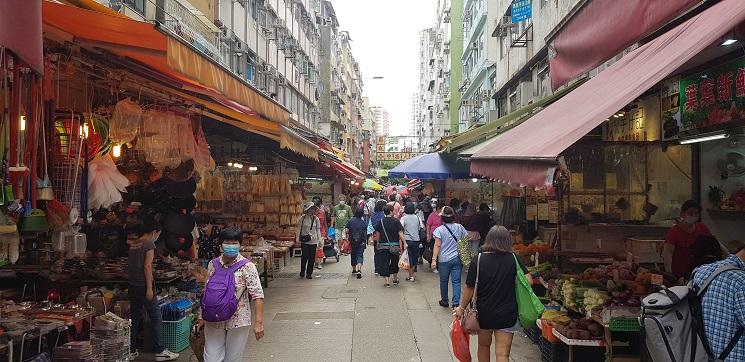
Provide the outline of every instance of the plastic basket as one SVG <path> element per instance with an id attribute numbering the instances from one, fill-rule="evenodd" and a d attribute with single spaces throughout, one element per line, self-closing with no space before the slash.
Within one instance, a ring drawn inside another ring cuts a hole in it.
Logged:
<path id="1" fill-rule="evenodd" d="M 536 343 L 538 343 L 541 336 L 541 331 L 538 327 L 534 325 L 529 328 L 524 328 L 524 332 L 531 342 Z"/>
<path id="2" fill-rule="evenodd" d="M 566 345 L 562 343 L 552 343 L 548 341 L 544 338 L 540 338 L 539 346 L 541 353 L 541 358 L 542 362 L 564 362 L 568 360 L 568 350 Z"/>
<path id="3" fill-rule="evenodd" d="M 626 317 L 622 318 L 613 318 L 610 320 L 609 327 L 611 331 L 620 332 L 636 332 L 640 331 L 640 326 L 639 322 L 637 318 L 631 318 Z"/>
<path id="4" fill-rule="evenodd" d="M 173 352 L 181 352 L 189 347 L 189 340 L 193 317 L 191 315 L 188 315 L 178 321 L 162 321 L 162 342 L 165 348 Z"/>

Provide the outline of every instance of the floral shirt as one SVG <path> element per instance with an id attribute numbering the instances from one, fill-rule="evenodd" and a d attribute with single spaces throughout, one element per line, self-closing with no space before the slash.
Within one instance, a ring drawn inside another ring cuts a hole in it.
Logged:
<path id="1" fill-rule="evenodd" d="M 205 325 L 211 328 L 223 329 L 227 330 L 251 325 L 251 312 L 250 301 L 253 299 L 264 299 L 264 295 L 256 266 L 250 261 L 235 272 L 236 295 L 239 301 L 237 311 L 230 320 L 223 322 L 205 322 Z M 215 270 L 213 262 L 209 262 L 208 273 L 211 278 Z M 246 258 L 239 254 L 235 260 L 231 265 Z M 220 258 L 220 262 L 222 265 L 222 259 Z M 230 265 L 224 266 L 229 267 Z"/>

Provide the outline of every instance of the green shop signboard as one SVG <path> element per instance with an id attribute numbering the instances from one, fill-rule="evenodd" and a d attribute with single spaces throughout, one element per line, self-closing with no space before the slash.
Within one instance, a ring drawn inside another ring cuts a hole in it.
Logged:
<path id="1" fill-rule="evenodd" d="M 689 130 L 705 128 L 730 122 L 745 119 L 745 56 L 735 60 L 682 79 L 680 83 L 680 132 L 684 132 Z"/>

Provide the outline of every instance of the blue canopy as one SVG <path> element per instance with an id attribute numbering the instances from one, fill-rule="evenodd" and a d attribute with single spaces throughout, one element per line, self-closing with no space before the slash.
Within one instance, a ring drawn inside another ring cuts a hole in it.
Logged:
<path id="1" fill-rule="evenodd" d="M 470 177 L 470 171 L 468 162 L 457 158 L 455 155 L 443 154 L 434 152 L 418 156 L 403 162 L 389 171 L 388 177 L 416 179 L 462 179 Z"/>

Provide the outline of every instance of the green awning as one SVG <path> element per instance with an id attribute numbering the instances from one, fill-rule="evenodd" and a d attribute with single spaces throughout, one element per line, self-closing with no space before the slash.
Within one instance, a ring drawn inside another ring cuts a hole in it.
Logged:
<path id="1" fill-rule="evenodd" d="M 448 141 L 445 152 L 456 152 L 465 148 L 470 147 L 490 139 L 512 128 L 550 104 L 554 102 L 573 90 L 585 81 L 581 80 L 549 96 L 543 98 L 487 124 L 471 129 L 456 135 Z"/>

